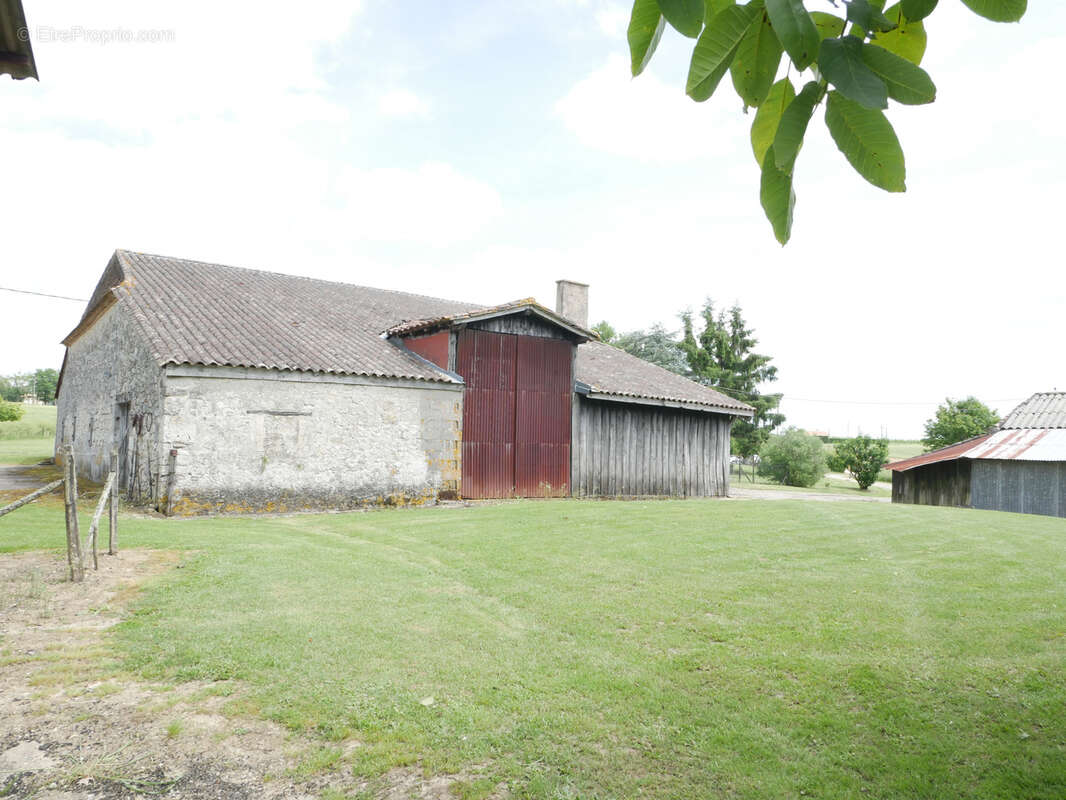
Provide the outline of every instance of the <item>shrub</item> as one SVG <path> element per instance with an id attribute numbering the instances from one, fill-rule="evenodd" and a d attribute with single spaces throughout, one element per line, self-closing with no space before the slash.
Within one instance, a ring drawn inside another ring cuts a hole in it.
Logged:
<path id="1" fill-rule="evenodd" d="M 24 409 L 20 404 L 4 401 L 0 401 L 0 422 L 11 422 L 18 421 L 24 415 Z"/>
<path id="2" fill-rule="evenodd" d="M 827 469 L 832 472 L 843 472 L 846 468 L 846 464 L 842 455 L 841 455 L 834 446 L 825 452 Z"/>
<path id="3" fill-rule="evenodd" d="M 825 455 L 822 441 L 817 437 L 811 436 L 795 428 L 789 428 L 783 434 L 770 436 L 761 452 L 760 473 L 765 474 L 780 483 L 793 486 L 810 487 L 825 474 L 826 468 Z"/>
<path id="4" fill-rule="evenodd" d="M 869 436 L 862 435 L 840 443 L 835 447 L 846 467 L 858 483 L 861 490 L 865 490 L 877 480 L 879 473 L 887 460 L 888 454 L 888 444 L 886 440 L 875 440 Z"/>

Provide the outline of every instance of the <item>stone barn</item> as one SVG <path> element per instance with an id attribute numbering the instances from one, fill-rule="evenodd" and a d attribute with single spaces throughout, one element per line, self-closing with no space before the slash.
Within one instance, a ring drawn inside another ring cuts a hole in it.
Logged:
<path id="1" fill-rule="evenodd" d="M 442 498 L 491 498 L 525 496 L 722 496 L 728 492 L 730 427 L 734 418 L 753 416 L 752 407 L 600 342 L 587 325 L 587 286 L 560 280 L 555 311 L 526 299 L 489 308 L 406 293 L 119 250 L 111 259 L 77 327 L 68 336 L 58 391 L 57 458 L 72 445 L 79 473 L 99 481 L 106 475 L 112 447 L 119 452 L 119 485 L 129 500 L 182 514 L 351 508 L 365 505 L 426 503 Z"/>
<path id="2" fill-rule="evenodd" d="M 1035 393 L 1011 412 L 994 431 L 953 445 L 888 465 L 893 475 L 893 502 L 964 507 L 1066 517 L 1066 392 Z"/>

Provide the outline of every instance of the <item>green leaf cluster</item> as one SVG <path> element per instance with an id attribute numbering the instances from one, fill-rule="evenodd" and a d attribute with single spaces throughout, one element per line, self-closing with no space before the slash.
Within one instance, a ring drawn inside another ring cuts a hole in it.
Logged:
<path id="1" fill-rule="evenodd" d="M 925 437 L 921 440 L 927 451 L 941 448 L 986 433 L 999 422 L 998 413 L 971 396 L 961 400 L 955 400 L 948 398 L 938 408 L 934 416 L 925 422 Z"/>
<path id="2" fill-rule="evenodd" d="M 808 9 L 816 0 L 635 0 L 628 30 L 632 75 L 639 75 L 649 64 L 667 24 L 694 41 L 685 92 L 698 103 L 712 98 L 727 73 L 744 106 L 756 108 L 751 130 L 752 147 L 760 170 L 760 202 L 780 244 L 790 240 L 795 206 L 794 169 L 810 122 L 818 106 L 825 102 L 825 126 L 843 156 L 866 181 L 888 192 L 905 192 L 906 169 L 903 149 L 885 113 L 891 101 L 903 105 L 922 105 L 935 101 L 937 87 L 920 65 L 928 42 L 923 21 L 936 11 L 938 0 L 902 0 L 886 9 L 884 0 L 839 0 L 827 0 L 839 13 Z M 994 22 L 1019 21 L 1027 9 L 1027 0 L 961 0 L 974 12 Z M 792 71 L 811 75 L 798 94 L 792 79 Z"/>
<path id="3" fill-rule="evenodd" d="M 813 486 L 825 474 L 826 466 L 825 455 L 822 440 L 795 428 L 789 428 L 781 434 L 770 436 L 760 451 L 759 472 L 784 485 L 807 487 Z"/>
<path id="4" fill-rule="evenodd" d="M 866 490 L 876 481 L 878 474 L 888 459 L 888 442 L 883 439 L 876 440 L 869 436 L 861 435 L 837 443 L 835 447 L 836 458 L 858 483 L 860 490 Z"/>

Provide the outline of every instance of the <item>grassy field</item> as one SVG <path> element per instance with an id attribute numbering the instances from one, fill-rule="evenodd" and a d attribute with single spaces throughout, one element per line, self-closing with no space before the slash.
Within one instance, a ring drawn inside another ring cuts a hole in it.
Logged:
<path id="1" fill-rule="evenodd" d="M 53 456 L 56 421 L 56 406 L 22 405 L 25 412 L 20 420 L 12 422 L 0 422 L 0 464 L 34 464 Z"/>
<path id="2" fill-rule="evenodd" d="M 906 459 L 920 454 L 925 451 L 921 441 L 901 440 L 889 440 L 889 460 L 894 461 Z"/>
<path id="3" fill-rule="evenodd" d="M 463 797 L 483 797 L 500 780 L 519 798 L 764 798 L 768 797 L 879 798 L 1060 798 L 1066 795 L 1066 625 L 1066 521 L 964 510 L 870 504 L 733 501 L 587 502 L 515 502 L 471 508 L 247 519 L 162 520 L 123 518 L 124 546 L 185 548 L 184 567 L 149 585 L 130 618 L 108 635 L 126 670 L 150 680 L 231 680 L 244 686 L 235 712 L 261 715 L 321 737 L 328 752 L 358 773 L 376 777 L 393 766 L 419 763 L 431 774 L 484 764 L 486 779 L 460 788 Z M 62 537 L 61 511 L 54 501 L 0 520 L 0 550 L 55 547 Z"/>
<path id="4" fill-rule="evenodd" d="M 875 485 L 864 491 L 860 490 L 856 481 L 840 473 L 827 473 L 811 487 L 795 487 L 783 485 L 772 480 L 766 476 L 756 475 L 752 481 L 750 467 L 745 467 L 745 478 L 740 478 L 734 466 L 731 476 L 731 486 L 749 488 L 802 493 L 817 493 L 864 497 L 891 497 L 890 489 Z"/>

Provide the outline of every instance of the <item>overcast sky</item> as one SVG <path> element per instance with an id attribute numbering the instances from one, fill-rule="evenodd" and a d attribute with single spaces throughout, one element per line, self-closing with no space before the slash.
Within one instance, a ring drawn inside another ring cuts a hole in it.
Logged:
<path id="1" fill-rule="evenodd" d="M 930 22 L 925 65 L 939 88 L 935 105 L 889 110 L 907 156 L 907 194 L 890 196 L 863 182 L 838 153 L 819 119 L 811 128 L 796 173 L 797 205 L 792 243 L 779 248 L 762 214 L 746 116 L 727 79 L 711 102 L 696 105 L 682 93 L 691 43 L 668 30 L 648 73 L 630 80 L 625 39 L 628 8 L 613 0 L 309 3 L 229 3 L 53 2 L 26 3 L 41 82 L 0 79 L 0 152 L 4 161 L 1 286 L 87 298 L 114 249 L 124 248 L 488 303 L 530 296 L 553 306 L 555 278 L 591 283 L 590 316 L 627 331 L 659 322 L 676 329 L 676 314 L 710 297 L 720 304 L 738 303 L 776 366 L 789 422 L 810 429 L 916 438 L 940 399 L 974 394 L 1003 413 L 1032 392 L 1066 387 L 1059 347 L 1066 338 L 1066 293 L 1060 244 L 1066 171 L 1058 68 L 1066 45 L 1066 3 L 1035 3 L 1021 24 L 998 25 L 976 18 L 957 0 L 944 0 Z M 60 364 L 63 338 L 83 312 L 78 303 L 0 292 L 0 374 Z M 160 41 L 103 41 L 115 28 Z"/>

